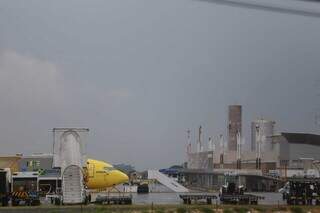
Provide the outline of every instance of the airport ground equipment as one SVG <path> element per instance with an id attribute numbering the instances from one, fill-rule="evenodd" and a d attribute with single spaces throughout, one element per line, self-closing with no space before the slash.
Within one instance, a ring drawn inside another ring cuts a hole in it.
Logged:
<path id="1" fill-rule="evenodd" d="M 60 170 L 56 169 L 51 169 L 49 170 L 44 170 L 41 174 L 40 173 L 38 178 L 39 192 L 39 196 L 42 197 L 48 197 L 56 195 L 61 195 L 61 181 L 61 175 Z"/>
<path id="2" fill-rule="evenodd" d="M 283 199 L 286 200 L 287 204 L 290 205 L 320 205 L 320 179 L 318 178 L 295 178 L 289 180 L 282 189 L 278 190 L 283 194 Z"/>
<path id="3" fill-rule="evenodd" d="M 123 195 L 113 195 L 107 194 L 109 195 L 102 195 L 104 196 L 98 195 L 95 201 L 95 203 L 100 204 L 123 204 L 125 205 L 132 204 L 132 197 L 131 195 L 127 195 L 121 194 Z"/>
<path id="4" fill-rule="evenodd" d="M 139 183 L 137 187 L 137 193 L 140 194 L 144 194 L 149 193 L 149 183 L 147 181 L 143 181 Z"/>
<path id="5" fill-rule="evenodd" d="M 220 201 L 224 204 L 248 204 L 257 205 L 259 200 L 264 199 L 264 197 L 251 194 L 224 194 L 220 196 Z"/>
<path id="6" fill-rule="evenodd" d="M 148 170 L 148 179 L 154 179 L 158 181 L 160 183 L 164 185 L 170 189 L 175 192 L 182 193 L 187 193 L 189 190 L 185 187 L 183 186 L 172 178 L 169 177 L 165 175 L 157 170 Z"/>
<path id="7" fill-rule="evenodd" d="M 197 203 L 202 200 L 206 201 L 207 204 L 212 204 L 214 199 L 215 201 L 217 198 L 218 197 L 214 194 L 202 193 L 188 193 L 186 194 L 180 194 L 179 196 L 183 201 L 184 204 L 191 204 L 192 202 Z"/>
<path id="8" fill-rule="evenodd" d="M 16 172 L 12 174 L 11 187 L 11 198 L 12 206 L 17 206 L 22 204 L 27 205 L 34 205 L 32 206 L 40 205 L 39 191 L 38 182 L 38 173 L 36 172 Z"/>
<path id="9" fill-rule="evenodd" d="M 9 179 L 9 171 L 5 169 L 0 169 L 0 202 L 2 206 L 8 206 L 9 201 L 10 197 Z"/>
<path id="10" fill-rule="evenodd" d="M 86 192 L 84 186 L 83 174 L 82 169 L 75 165 L 71 165 L 71 166 L 66 167 L 63 173 L 62 174 L 62 186 L 63 204 L 80 204 L 85 202 L 86 198 Z"/>
<path id="11" fill-rule="evenodd" d="M 79 204 L 85 202 L 86 198 L 86 193 L 83 175 L 84 177 L 82 168 L 86 167 L 86 159 L 85 148 L 86 136 L 88 133 L 89 129 L 83 128 L 53 128 L 53 136 L 54 140 L 53 147 L 53 168 L 61 168 L 62 184 L 62 198 L 61 202 L 64 204 Z"/>
<path id="12" fill-rule="evenodd" d="M 258 204 L 259 199 L 260 200 L 265 198 L 264 197 L 256 195 L 250 194 L 245 193 L 245 188 L 244 186 L 239 184 L 237 185 L 235 180 L 236 180 L 235 176 L 227 176 L 225 177 L 226 183 L 220 189 L 219 195 L 221 203 L 226 204 L 250 204 L 254 205 Z"/>

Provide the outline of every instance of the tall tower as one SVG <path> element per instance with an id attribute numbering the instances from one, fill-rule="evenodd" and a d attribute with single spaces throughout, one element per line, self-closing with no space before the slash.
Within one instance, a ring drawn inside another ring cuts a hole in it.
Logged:
<path id="1" fill-rule="evenodd" d="M 239 132 L 241 136 L 242 134 L 242 106 L 240 105 L 230 105 L 228 108 L 228 150 L 232 150 L 236 151 L 237 149 L 237 135 Z"/>

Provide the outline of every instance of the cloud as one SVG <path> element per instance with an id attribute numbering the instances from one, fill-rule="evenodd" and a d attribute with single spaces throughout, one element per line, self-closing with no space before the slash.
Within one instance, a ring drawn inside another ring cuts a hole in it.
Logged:
<path id="1" fill-rule="evenodd" d="M 93 103 L 105 105 L 109 106 L 114 104 L 118 106 L 133 95 L 127 88 L 105 88 L 97 86 L 95 82 L 84 82 L 80 88 L 79 83 L 74 81 L 74 79 L 68 79 L 64 74 L 62 69 L 52 62 L 35 57 L 21 54 L 13 50 L 0 50 L 0 100 L 2 104 L 5 103 L 5 108 L 9 109 L 13 107 L 15 109 L 25 113 L 30 111 L 34 112 L 40 110 L 43 112 L 47 112 L 52 109 L 57 113 L 59 109 L 60 116 L 65 117 L 64 113 L 74 115 L 74 117 L 79 117 L 81 107 L 86 108 L 85 105 Z M 88 99 L 90 103 L 83 99 Z M 95 108 L 99 106 L 92 106 Z"/>
<path id="2" fill-rule="evenodd" d="M 61 78 L 59 71 L 56 65 L 50 62 L 36 58 L 20 54 L 12 50 L 0 50 L 0 88 L 1 102 L 18 107 L 20 106 L 24 108 L 39 108 L 51 106 L 53 104 L 57 103 L 57 99 L 60 99 L 62 90 L 60 82 Z"/>
<path id="3" fill-rule="evenodd" d="M 108 91 L 106 95 L 107 97 L 118 98 L 127 98 L 131 96 L 131 94 L 129 90 L 124 88 L 120 88 L 122 89 L 116 89 L 110 90 L 109 93 Z"/>
<path id="4" fill-rule="evenodd" d="M 133 94 L 129 89 L 125 88 L 115 88 L 117 89 L 111 88 L 106 89 L 99 87 L 95 87 L 90 93 L 94 99 L 94 100 L 97 105 L 96 107 L 99 108 L 99 109 L 102 113 L 111 115 L 118 111 L 124 107 L 132 100 Z M 95 86 L 91 86 L 91 88 L 93 87 Z"/>
<path id="5" fill-rule="evenodd" d="M 2 122 L 0 122 L 1 143 L 6 144 L 0 151 L 2 153 L 14 153 L 19 152 L 23 153 L 42 152 L 49 152 L 51 145 L 48 139 L 48 132 L 59 119 L 62 104 L 65 99 L 63 84 L 65 83 L 60 69 L 54 63 L 31 56 L 21 54 L 13 50 L 0 50 L 0 114 Z"/>

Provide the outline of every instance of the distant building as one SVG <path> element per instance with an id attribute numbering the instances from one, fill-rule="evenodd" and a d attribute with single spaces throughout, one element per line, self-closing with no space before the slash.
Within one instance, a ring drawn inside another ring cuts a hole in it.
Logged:
<path id="1" fill-rule="evenodd" d="M 302 170 L 306 168 L 306 161 L 308 161 L 310 165 L 314 161 L 320 161 L 320 135 L 301 133 L 282 133 L 278 135 L 268 136 L 268 140 L 264 143 L 271 143 L 266 146 L 261 146 L 261 170 L 262 174 L 277 173 L 281 176 L 287 176 L 287 170 Z M 192 153 L 188 155 L 188 164 L 187 169 L 198 170 L 218 171 L 220 169 L 228 169 L 232 170 L 237 169 L 237 161 L 235 151 L 229 150 L 224 152 L 223 161 L 221 161 L 221 157 L 219 151 L 213 152 L 206 151 L 199 153 Z M 256 157 L 257 152 L 249 150 L 241 152 L 241 170 L 256 170 Z M 312 165 L 307 166 L 311 169 Z"/>
<path id="2" fill-rule="evenodd" d="M 16 154 L 18 155 L 8 156 L 0 156 L 0 169 L 9 168 L 13 172 L 18 172 L 19 170 L 19 162 L 21 158 L 21 154 Z"/>
<path id="3" fill-rule="evenodd" d="M 189 153 L 188 155 L 188 159 L 187 168 L 192 169 L 213 169 L 213 152 L 211 151 L 204 151 L 202 152 Z"/>
<path id="4" fill-rule="evenodd" d="M 280 186 L 278 181 L 274 181 L 273 177 L 286 177 L 312 175 L 316 177 L 319 175 L 319 168 L 314 163 L 320 161 L 320 135 L 301 133 L 282 133 L 278 135 L 271 136 L 269 141 L 272 145 L 272 151 L 267 145 L 267 150 L 261 150 L 261 170 L 256 170 L 256 151 L 244 151 L 241 156 L 241 169 L 237 169 L 237 161 L 235 151 L 229 150 L 224 153 L 224 159 L 222 165 L 219 152 L 213 152 L 213 170 L 210 165 L 208 156 L 209 152 L 192 153 L 188 162 L 188 167 L 182 171 L 186 181 L 186 185 L 193 187 L 200 187 L 210 189 L 218 189 L 224 182 L 224 174 L 232 172 L 241 175 L 241 181 L 249 190 L 256 191 L 274 191 Z"/>
<path id="5" fill-rule="evenodd" d="M 278 168 L 297 169 L 303 169 L 304 167 L 303 163 L 304 159 L 310 159 L 315 161 L 320 159 L 320 135 L 301 133 L 281 133 L 281 135 L 277 135 L 272 137 L 273 143 L 277 146 Z"/>
<path id="6" fill-rule="evenodd" d="M 19 170 L 22 171 L 31 171 L 48 170 L 52 169 L 53 161 L 53 156 L 52 154 L 48 154 L 38 153 L 40 154 L 35 154 L 23 156 L 21 156 L 21 158 L 19 162 Z"/>
<path id="7" fill-rule="evenodd" d="M 273 149 L 272 138 L 273 134 L 274 136 L 274 127 L 275 123 L 276 122 L 267 120 L 261 119 L 260 119 L 253 121 L 251 124 L 251 150 L 254 151 L 256 150 L 257 140 L 258 140 L 257 135 L 257 131 L 260 131 L 263 139 L 261 146 L 261 150 L 266 151 L 270 151 Z"/>
<path id="8" fill-rule="evenodd" d="M 237 148 L 237 136 L 236 138 L 238 131 L 242 136 L 242 106 L 240 105 L 230 105 L 228 108 L 228 150 L 230 150 L 235 151 Z"/>

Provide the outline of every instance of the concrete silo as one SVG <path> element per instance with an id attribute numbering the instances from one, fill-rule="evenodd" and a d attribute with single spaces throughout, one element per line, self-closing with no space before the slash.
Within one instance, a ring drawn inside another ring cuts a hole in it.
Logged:
<path id="1" fill-rule="evenodd" d="M 242 136 L 242 106 L 240 105 L 230 105 L 228 108 L 228 149 L 230 150 L 234 150 L 234 152 L 237 148 L 237 135 L 238 131 Z"/>
<path id="2" fill-rule="evenodd" d="M 271 121 L 262 119 L 260 119 L 253 121 L 251 124 L 251 150 L 254 151 L 256 150 L 257 144 L 257 131 L 260 131 L 261 137 L 262 138 L 261 145 L 261 150 L 262 152 L 269 151 L 273 150 L 272 140 L 271 136 L 275 135 L 274 134 L 274 129 L 275 121 Z"/>

